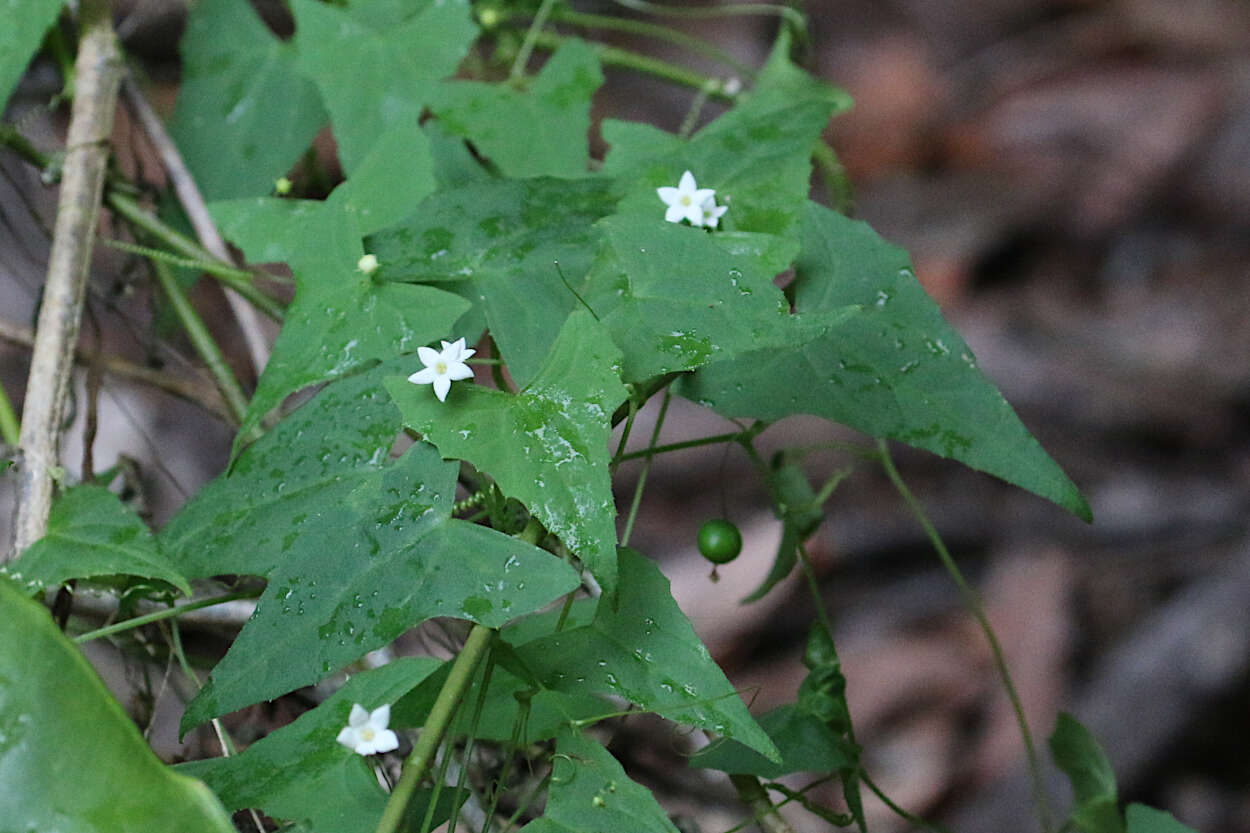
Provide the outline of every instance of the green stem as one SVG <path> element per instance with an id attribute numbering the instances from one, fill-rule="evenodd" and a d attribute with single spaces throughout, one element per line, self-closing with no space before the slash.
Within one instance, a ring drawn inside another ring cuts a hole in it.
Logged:
<path id="1" fill-rule="evenodd" d="M 800 33 L 806 33 L 806 21 L 801 13 L 787 6 L 758 3 L 725 4 L 706 7 L 690 7 L 665 5 L 642 0 L 615 0 L 618 4 L 640 12 L 675 18 L 700 19 L 735 16 L 776 16 L 785 20 Z"/>
<path id="2" fill-rule="evenodd" d="M 651 456 L 647 456 L 644 466 L 639 476 L 635 489 L 620 545 L 623 547 L 628 545 L 636 519 L 649 470 L 653 461 Z M 649 449 L 653 449 L 661 431 L 671 399 L 671 388 L 666 388 L 659 413 L 652 434 L 649 444 Z"/>
<path id="3" fill-rule="evenodd" d="M 673 83 L 699 90 L 707 89 L 711 97 L 725 101 L 731 101 L 736 97 L 727 92 L 719 79 L 692 71 L 682 66 L 627 50 L 592 41 L 585 41 L 596 53 L 602 65 L 620 67 L 642 72 Z M 535 47 L 554 51 L 572 38 L 550 32 L 539 32 L 535 37 Z"/>
<path id="4" fill-rule="evenodd" d="M 950 833 L 949 829 L 943 826 L 932 823 L 907 811 L 898 805 L 861 769 L 859 773 L 859 778 L 869 789 L 890 810 L 913 826 L 938 833 Z"/>
<path id="5" fill-rule="evenodd" d="M 255 598 L 257 593 L 253 591 L 238 591 L 193 602 L 183 605 L 176 606 L 112 624 L 74 637 L 73 642 L 79 644 L 105 637 L 166 619 L 179 616 L 189 612 L 241 599 Z"/>
<path id="6" fill-rule="evenodd" d="M 831 207 L 840 213 L 849 215 L 854 206 L 851 184 L 845 169 L 830 146 L 822 139 L 815 144 L 812 155 L 825 186 Z"/>
<path id="7" fill-rule="evenodd" d="M 610 473 L 614 474 L 621 461 L 630 436 L 632 432 L 633 427 L 638 411 L 638 406 L 636 401 L 631 397 L 628 402 L 628 412 L 617 449 L 610 463 Z"/>
<path id="8" fill-rule="evenodd" d="M 399 781 L 389 799 L 375 833 L 397 833 L 408 805 L 416 789 L 427 773 L 452 719 L 470 684 L 477 666 L 492 647 L 495 631 L 480 624 L 474 626 L 464 646 L 456 658 L 410 756 L 405 764 Z"/>
<path id="9" fill-rule="evenodd" d="M 20 423 L 4 388 L 0 382 L 0 438 L 6 445 L 17 446 L 20 440 Z"/>
<path id="10" fill-rule="evenodd" d="M 743 439 L 745 432 L 733 432 L 651 447 L 637 451 L 617 455 L 615 462 L 617 463 L 640 458 L 649 458 L 660 454 L 697 447 L 729 442 L 737 442 Z"/>
<path id="11" fill-rule="evenodd" d="M 946 570 L 960 590 L 964 603 L 976 620 L 990 645 L 994 665 L 1009 699 L 1024 745 L 1040 824 L 1044 833 L 1052 830 L 1052 810 L 1044 784 L 1040 762 L 1024 710 L 1000 644 L 978 595 L 965 578 L 918 499 L 914 496 L 897 471 L 885 440 L 877 440 L 881 463 L 887 475 L 925 532 Z"/>
<path id="12" fill-rule="evenodd" d="M 177 253 L 200 263 L 204 270 L 237 292 L 262 312 L 275 321 L 283 321 L 284 310 L 279 302 L 263 292 L 252 281 L 240 278 L 238 269 L 221 261 L 194 241 L 170 227 L 145 210 L 132 198 L 112 189 L 107 195 L 106 201 L 111 209 L 137 228 L 158 239 Z"/>
<path id="13" fill-rule="evenodd" d="M 623 32 L 664 41 L 732 67 L 735 71 L 749 78 L 755 78 L 757 71 L 731 54 L 712 43 L 666 26 L 633 19 L 585 13 L 567 9 L 558 9 L 551 14 L 554 21 L 589 29 L 598 29 Z"/>
<path id="14" fill-rule="evenodd" d="M 196 350 L 212 374 L 236 423 L 241 423 L 247 408 L 247 399 L 209 331 L 166 264 L 158 260 L 152 260 L 152 264 L 157 280 Z"/>
<path id="15" fill-rule="evenodd" d="M 781 816 L 769 798 L 758 778 L 752 775 L 730 774 L 730 779 L 741 800 L 751 811 L 756 821 L 765 833 L 793 833 L 793 829 Z"/>
<path id="16" fill-rule="evenodd" d="M 509 73 L 509 81 L 515 83 L 521 80 L 527 67 L 538 37 L 552 11 L 554 4 L 554 0 L 543 0 L 530 25 Z"/>

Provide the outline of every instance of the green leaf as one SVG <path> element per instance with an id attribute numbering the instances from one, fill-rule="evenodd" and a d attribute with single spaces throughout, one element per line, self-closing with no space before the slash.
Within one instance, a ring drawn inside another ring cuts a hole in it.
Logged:
<path id="1" fill-rule="evenodd" d="M 340 204 L 355 217 L 359 236 L 367 235 L 403 220 L 413 212 L 422 199 L 435 191 L 434 159 L 425 130 L 407 131 L 396 129 L 381 135 L 349 179 L 335 190 L 327 202 L 331 206 Z"/>
<path id="2" fill-rule="evenodd" d="M 744 352 L 802 339 L 827 328 L 829 316 L 817 315 L 801 318 L 789 315 L 789 303 L 773 282 L 773 273 L 763 271 L 753 257 L 734 256 L 712 241 L 705 231 L 644 216 L 616 216 L 599 222 L 607 241 L 588 280 L 584 298 L 608 328 L 624 355 L 624 380 L 638 382 L 666 372 L 690 370 Z"/>
<path id="3" fill-rule="evenodd" d="M 1090 520 L 1089 506 L 1071 481 L 1029 433 L 995 387 L 978 371 L 971 351 L 916 280 L 905 252 L 883 241 L 868 226 L 811 203 L 804 222 L 802 252 L 796 265 L 795 307 L 800 315 L 857 307 L 857 312 L 813 338 L 795 341 L 789 349 L 761 350 L 704 368 L 680 386 L 680 393 L 727 416 L 773 420 L 800 413 L 822 416 L 879 437 L 888 437 L 959 461 L 1052 500 L 1085 520 Z"/>
<path id="4" fill-rule="evenodd" d="M 616 201 L 605 179 L 563 180 L 540 178 L 522 181 L 510 180 L 487 182 L 436 194 L 422 203 L 411 219 L 402 225 L 371 237 L 366 244 L 380 260 L 379 279 L 447 284 L 482 309 L 515 383 L 525 386 L 538 371 L 567 316 L 579 303 L 564 281 L 577 286 L 591 268 L 599 235 L 592 223 L 612 211 Z"/>
<path id="5" fill-rule="evenodd" d="M 621 548 L 618 604 L 602 600 L 592 624 L 537 639 L 517 648 L 515 653 L 543 687 L 571 693 L 595 693 L 621 696 L 642 708 L 679 722 L 704 728 L 737 740 L 775 761 L 780 760 L 777 749 L 752 717 L 672 597 L 668 580 L 651 561 L 629 548 Z"/>
<path id="6" fill-rule="evenodd" d="M 814 533 L 824 518 L 823 507 L 815 503 L 817 495 L 801 465 L 783 452 L 778 452 L 773 458 L 768 473 L 768 486 L 775 502 L 780 507 L 783 530 L 774 564 L 769 573 L 757 589 L 743 599 L 743 603 L 751 603 L 763 597 L 778 583 L 790 575 L 797 563 L 799 546 Z"/>
<path id="7" fill-rule="evenodd" d="M 234 828 L 223 808 L 203 783 L 173 772 L 156 758 L 134 725 L 80 652 L 60 632 L 44 608 L 23 596 L 8 580 L 0 581 L 0 714 L 0 817 L 6 830 L 38 831 L 71 830 L 75 833 L 113 833 L 138 829 L 148 833 L 232 833 Z"/>
<path id="8" fill-rule="evenodd" d="M 291 5 L 298 26 L 294 38 L 300 70 L 316 83 L 330 113 L 341 163 L 352 174 L 379 138 L 396 130 L 412 135 L 418 128 L 421 112 L 430 101 L 437 81 L 451 75 L 477 35 L 468 0 L 423 0 L 412 3 L 353 3 L 345 8 L 309 0 L 294 0 Z"/>
<path id="9" fill-rule="evenodd" d="M 718 738 L 691 758 L 691 767 L 714 769 L 733 774 L 750 774 L 770 779 L 797 772 L 829 773 L 854 766 L 855 762 L 841 749 L 842 739 L 831 730 L 827 724 L 816 716 L 790 703 L 758 717 L 759 723 L 781 754 L 781 763 L 776 763 L 732 739 Z"/>
<path id="10" fill-rule="evenodd" d="M 619 354 L 600 324 L 582 310 L 571 315 L 560 331 L 545 364 L 528 386 L 515 395 L 470 384 L 454 384 L 446 402 L 439 402 L 430 387 L 410 384 L 404 377 L 388 377 L 385 386 L 403 414 L 404 422 L 438 447 L 444 457 L 466 460 L 493 477 L 506 495 L 518 499 L 590 569 L 608 596 L 615 590 L 615 509 L 608 469 L 608 443 L 611 415 L 627 394 L 619 379 Z"/>
<path id="11" fill-rule="evenodd" d="M 61 0 L 8 0 L 5 11 L 6 24 L 0 28 L 0 112 L 3 112 L 11 94 L 24 73 L 33 55 L 38 51 L 46 31 L 56 20 L 62 5 Z"/>
<path id="12" fill-rule="evenodd" d="M 421 442 L 392 462 L 388 453 L 400 425 L 399 414 L 381 387 L 381 379 L 399 368 L 394 362 L 327 387 L 241 455 L 230 472 L 207 486 L 170 521 L 160 539 L 177 564 L 192 576 L 238 573 L 266 576 L 270 581 L 254 615 L 182 718 L 184 727 L 314 682 L 433 616 L 456 616 L 494 627 L 543 605 L 578 585 L 572 568 L 535 547 L 491 530 L 449 518 L 458 466 L 443 462 L 432 447 Z"/>
<path id="13" fill-rule="evenodd" d="M 599 743 L 575 731 L 568 731 L 558 738 L 546 808 L 543 816 L 522 828 L 522 833 L 677 833 L 677 829 L 649 790 L 629 779 L 621 765 Z"/>
<path id="14" fill-rule="evenodd" d="M 188 582 L 159 548 L 145 523 L 105 487 L 92 485 L 80 485 L 68 489 L 53 503 L 45 536 L 32 544 L 19 559 L 5 566 L 2 571 L 11 578 L 45 587 L 58 585 L 72 578 L 89 578 L 126 575 L 157 579 L 173 585 L 186 595 L 192 594 Z"/>
<path id="15" fill-rule="evenodd" d="M 264 198 L 214 204 L 211 210 L 225 237 L 235 242 L 255 262 L 286 259 L 295 275 L 298 290 L 238 433 L 240 441 L 288 395 L 310 385 L 341 377 L 379 360 L 385 360 L 451 334 L 452 326 L 470 305 L 465 300 L 436 288 L 382 282 L 356 268 L 363 251 L 353 214 L 343 208 L 354 204 L 359 192 L 336 190 L 329 204 Z"/>
<path id="16" fill-rule="evenodd" d="M 182 40 L 183 72 L 178 100 L 169 130 L 205 198 L 210 201 L 269 194 L 275 180 L 289 170 L 327 119 L 314 86 L 296 72 L 292 47 L 273 36 L 246 0 L 203 0 L 192 7 Z"/>
<path id="17" fill-rule="evenodd" d="M 663 218 L 664 206 L 654 191 L 658 186 L 675 186 L 685 169 L 693 173 L 700 188 L 715 188 L 718 203 L 731 206 L 721 222 L 726 228 L 796 237 L 803 204 L 810 190 L 811 152 L 832 114 L 850 108 L 849 96 L 822 83 L 789 61 L 788 39 L 782 37 L 750 94 L 741 97 L 739 104 L 684 142 L 651 126 L 606 120 L 601 129 L 611 149 L 605 160 L 604 172 L 634 183 L 621 204 L 621 213 Z"/>
<path id="18" fill-rule="evenodd" d="M 523 92 L 503 84 L 468 81 L 450 81 L 440 87 L 431 105 L 446 132 L 467 138 L 506 175 L 512 177 L 548 176 L 578 178 L 586 175 L 589 163 L 588 137 L 591 99 L 604 80 L 596 54 L 582 40 L 565 41 Z"/>
<path id="19" fill-rule="evenodd" d="M 247 808 L 258 809 L 273 817 L 298 822 L 319 833 L 372 833 L 388 800 L 367 760 L 335 741 L 340 730 L 346 725 L 352 705 L 358 703 L 370 710 L 399 700 L 443 664 L 431 658 L 402 658 L 380 668 L 353 675 L 342 688 L 322 704 L 251 745 L 239 755 L 191 762 L 179 767 L 179 771 L 205 780 L 231 812 Z"/>
<path id="20" fill-rule="evenodd" d="M 1125 827 L 1117 806 L 1117 790 L 1115 778 L 1110 762 L 1092 734 L 1070 715 L 1060 712 L 1056 727 L 1049 739 L 1050 749 L 1056 764 L 1068 778 L 1072 785 L 1075 803 L 1071 816 L 1072 823 L 1083 833 L 1124 833 Z"/>
<path id="21" fill-rule="evenodd" d="M 1128 805 L 1126 812 L 1127 833 L 1198 833 L 1193 829 L 1183 824 L 1168 812 L 1152 808 L 1141 804 L 1135 803 Z"/>

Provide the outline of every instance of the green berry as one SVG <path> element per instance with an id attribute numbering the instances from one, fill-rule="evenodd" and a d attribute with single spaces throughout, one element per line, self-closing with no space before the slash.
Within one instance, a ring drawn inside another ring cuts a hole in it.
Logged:
<path id="1" fill-rule="evenodd" d="M 739 555 L 742 545 L 741 535 L 736 525 L 725 519 L 711 519 L 703 524 L 698 533 L 698 547 L 701 554 L 709 561 L 715 564 L 723 564 L 731 562 Z"/>

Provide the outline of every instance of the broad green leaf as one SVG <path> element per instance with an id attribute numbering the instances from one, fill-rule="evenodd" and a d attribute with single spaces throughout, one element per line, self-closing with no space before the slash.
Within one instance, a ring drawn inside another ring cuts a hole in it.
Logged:
<path id="1" fill-rule="evenodd" d="M 205 780 L 229 810 L 258 809 L 275 818 L 304 823 L 308 830 L 320 833 L 372 833 L 388 800 L 367 760 L 335 741 L 340 730 L 347 725 L 351 705 L 358 703 L 370 710 L 399 700 L 442 665 L 432 658 L 401 658 L 381 668 L 353 675 L 339 691 L 316 708 L 304 713 L 292 723 L 274 731 L 234 757 L 195 761 L 179 766 L 179 771 Z"/>
<path id="2" fill-rule="evenodd" d="M 313 683 L 432 616 L 456 616 L 494 627 L 538 608 L 577 585 L 577 576 L 569 566 L 537 548 L 482 527 L 449 518 L 458 468 L 422 442 L 392 462 L 388 452 L 400 425 L 399 414 L 382 389 L 380 380 L 400 367 L 394 362 L 331 385 L 245 451 L 230 471 L 207 486 L 170 521 L 160 538 L 176 564 L 191 576 L 240 573 L 264 576 L 270 580 L 253 616 L 183 717 L 184 728 L 255 702 Z"/>
<path id="3" fill-rule="evenodd" d="M 170 583 L 188 596 L 192 592 L 186 579 L 160 550 L 146 524 L 105 487 L 92 485 L 79 485 L 66 490 L 54 503 L 49 516 L 46 534 L 27 549 L 19 559 L 5 566 L 2 571 L 13 579 L 45 587 L 58 585 L 72 578 L 90 578 L 126 575 L 157 579 Z"/>
<path id="4" fill-rule="evenodd" d="M 62 635 L 44 607 L 28 599 L 4 578 L 0 580 L 0 706 L 0 826 L 13 831 L 71 831 L 75 833 L 112 833 L 141 830 L 145 833 L 232 833 L 234 828 L 220 803 L 203 783 L 175 772 L 161 763 L 79 650 Z"/>
<path id="5" fill-rule="evenodd" d="M 359 194 L 336 191 L 327 204 L 264 198 L 213 204 L 212 212 L 225 235 L 257 262 L 286 259 L 295 274 L 297 290 L 238 435 L 240 440 L 290 394 L 313 384 L 331 380 L 447 336 L 469 304 L 458 296 L 430 287 L 383 282 L 358 270 L 357 264 L 363 252 L 353 213 L 343 209 Z"/>
<path id="6" fill-rule="evenodd" d="M 309 145 L 326 118 L 314 86 L 295 71 L 293 47 L 273 36 L 246 0 L 202 0 L 192 6 L 182 41 L 183 73 L 177 105 L 169 129 L 206 200 L 210 201 L 262 195 L 271 192 L 275 179 L 286 173 Z"/>
<path id="7" fill-rule="evenodd" d="M 773 420 L 800 413 L 822 416 L 879 437 L 888 437 L 959 461 L 1052 500 L 1085 520 L 1091 519 L 1088 505 L 1072 482 L 1029 433 L 995 387 L 978 370 L 971 351 L 916 280 L 906 253 L 882 240 L 866 225 L 810 203 L 804 221 L 802 252 L 796 264 L 795 306 L 799 315 L 857 308 L 857 312 L 815 337 L 795 341 L 788 349 L 764 349 L 705 367 L 681 385 L 680 393 L 729 417 Z"/>
<path id="8" fill-rule="evenodd" d="M 748 351 L 793 343 L 827 330 L 832 316 L 820 313 L 802 318 L 790 315 L 788 301 L 753 257 L 735 256 L 714 242 L 705 231 L 646 217 L 620 216 L 603 219 L 598 225 L 607 240 L 588 279 L 583 297 L 611 332 L 624 354 L 624 380 L 634 383 L 667 372 L 689 370 Z"/>
<path id="9" fill-rule="evenodd" d="M 477 35 L 468 0 L 426 0 L 410 3 L 353 3 L 345 8 L 309 0 L 293 0 L 291 6 L 298 26 L 294 37 L 299 69 L 317 84 L 331 117 L 340 160 L 349 174 L 354 172 L 378 139 L 395 129 L 410 134 L 418 129 L 422 109 L 429 103 L 437 81 L 451 75 Z"/>
<path id="10" fill-rule="evenodd" d="M 763 597 L 778 583 L 786 578 L 797 564 L 799 546 L 813 534 L 824 518 L 823 506 L 816 504 L 817 495 L 801 465 L 779 451 L 772 461 L 768 471 L 767 484 L 774 501 L 779 508 L 784 528 L 772 569 L 757 589 L 743 599 L 743 603 L 753 602 Z"/>
<path id="11" fill-rule="evenodd" d="M 615 713 L 617 709 L 600 698 L 540 689 L 503 667 L 504 663 L 497 663 L 493 669 L 480 718 L 475 724 L 473 718 L 480 695 L 483 676 L 479 671 L 463 699 L 464 706 L 458 711 L 449 728 L 450 738 L 467 737 L 504 743 L 514 740 L 523 745 L 540 742 L 554 737 L 574 721 Z M 446 679 L 446 672 L 434 675 L 397 703 L 392 710 L 392 727 L 423 725 Z M 443 668 L 449 670 L 450 660 Z"/>
<path id="12" fill-rule="evenodd" d="M 1049 738 L 1050 749 L 1056 764 L 1068 778 L 1072 785 L 1075 802 L 1071 815 L 1072 823 L 1083 833 L 1124 833 L 1125 826 L 1117 806 L 1117 788 L 1113 769 L 1105 754 L 1091 733 L 1070 715 L 1060 712 L 1055 730 Z"/>
<path id="13" fill-rule="evenodd" d="M 464 140 L 447 132 L 437 119 L 429 119 L 422 127 L 428 142 L 433 161 L 438 190 L 451 191 L 492 180 L 492 174 L 473 154 Z"/>
<path id="14" fill-rule="evenodd" d="M 357 230 L 362 237 L 396 223 L 410 215 L 421 201 L 435 190 L 434 160 L 425 130 L 407 131 L 396 129 L 381 135 L 348 180 L 337 188 L 327 202 L 331 205 L 340 204 L 356 218 Z"/>
<path id="15" fill-rule="evenodd" d="M 589 160 L 590 100 L 604 79 L 595 53 L 581 40 L 570 40 L 560 47 L 524 91 L 500 84 L 471 81 L 450 81 L 440 87 L 431 105 L 446 132 L 467 138 L 506 175 L 512 177 L 550 176 L 576 178 L 586 176 Z"/>
<path id="16" fill-rule="evenodd" d="M 780 707 L 759 717 L 759 723 L 781 754 L 781 763 L 776 763 L 736 741 L 719 738 L 692 757 L 690 763 L 691 767 L 714 769 L 733 774 L 750 774 L 770 779 L 797 772 L 827 773 L 854 766 L 854 762 L 841 748 L 842 740 L 819 718 L 793 704 Z"/>
<path id="17" fill-rule="evenodd" d="M 5 24 L 0 29 L 0 114 L 4 110 L 10 96 L 42 42 L 45 33 L 56 20 L 62 5 L 62 0 L 6 0 L 4 11 Z"/>
<path id="18" fill-rule="evenodd" d="M 567 731 L 558 738 L 546 808 L 543 816 L 522 828 L 523 833 L 677 833 L 677 829 L 649 790 L 628 778 L 623 768 L 601 744 L 575 731 Z"/>
<path id="19" fill-rule="evenodd" d="M 621 213 L 663 218 L 664 206 L 654 191 L 657 187 L 676 185 L 684 170 L 692 171 L 700 188 L 715 188 L 717 202 L 731 206 L 721 222 L 724 228 L 796 237 L 803 204 L 810 190 L 810 154 L 832 115 L 851 106 L 849 96 L 811 76 L 788 60 L 788 38 L 782 37 L 753 88 L 735 107 L 684 142 L 651 126 L 606 120 L 602 132 L 611 149 L 605 161 L 604 173 L 635 183 L 621 203 Z"/>
<path id="20" fill-rule="evenodd" d="M 776 748 L 750 714 L 672 597 L 668 580 L 651 561 L 631 549 L 621 548 L 618 602 L 601 601 L 592 624 L 543 637 L 516 648 L 516 655 L 542 687 L 578 694 L 593 693 L 621 696 L 644 709 L 655 712 L 671 720 L 697 726 L 737 740 L 773 760 L 779 760 Z"/>
<path id="21" fill-rule="evenodd" d="M 1152 808 L 1145 805 L 1135 803 L 1128 805 L 1126 812 L 1127 833 L 1198 833 L 1193 829 L 1183 824 L 1168 812 Z"/>
<path id="22" fill-rule="evenodd" d="M 578 287 L 593 263 L 598 234 L 592 223 L 611 212 L 615 204 L 610 182 L 602 179 L 566 180 L 540 178 L 523 181 L 509 180 L 488 182 L 439 193 L 424 201 L 408 222 L 371 237 L 366 244 L 380 260 L 379 279 L 443 284 L 470 300 L 484 314 L 516 384 L 527 385 L 542 364 L 568 314 L 580 304 L 564 281 Z"/>
<path id="23" fill-rule="evenodd" d="M 447 458 L 463 459 L 492 476 L 506 495 L 518 499 L 588 567 L 609 596 L 615 588 L 615 509 L 608 470 L 608 448 L 611 414 L 627 395 L 619 379 L 619 354 L 599 323 L 581 310 L 572 314 L 560 332 L 542 369 L 528 386 L 515 395 L 466 383 L 454 384 L 446 402 L 439 402 L 429 386 L 412 385 L 403 377 L 388 377 L 385 386 L 403 414 L 404 423 L 420 433 Z"/>

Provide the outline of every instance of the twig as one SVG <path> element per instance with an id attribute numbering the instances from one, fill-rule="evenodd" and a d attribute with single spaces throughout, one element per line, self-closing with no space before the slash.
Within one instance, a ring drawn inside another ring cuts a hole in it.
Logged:
<path id="1" fill-rule="evenodd" d="M 206 207 L 205 202 L 191 173 L 157 115 L 132 76 L 124 78 L 122 90 L 127 102 L 158 154 L 173 186 L 178 199 L 203 247 L 223 262 L 232 263 L 233 259 Z M 257 312 L 236 292 L 226 285 L 222 288 L 243 334 L 254 369 L 258 375 L 264 367 L 269 355 L 269 347 L 263 333 Z"/>
<path id="2" fill-rule="evenodd" d="M 80 6 L 81 33 L 76 64 L 76 94 L 72 108 L 58 210 L 23 412 L 21 443 L 23 462 L 19 484 L 19 505 L 12 556 L 22 551 L 44 534 L 51 503 L 62 417 L 69 385 L 89 269 L 91 250 L 103 193 L 112 127 L 122 68 L 120 51 L 112 26 L 108 0 L 83 0 Z"/>
<path id="3" fill-rule="evenodd" d="M 98 359 L 103 370 L 113 375 L 145 383 L 198 406 L 227 422 L 231 421 L 232 415 L 215 389 L 205 387 L 188 380 L 131 362 L 118 356 L 94 352 L 80 348 L 75 351 L 75 360 L 82 364 L 90 364 Z M 31 330 L 0 319 L 0 340 L 28 347 L 34 346 L 35 336 Z"/>

